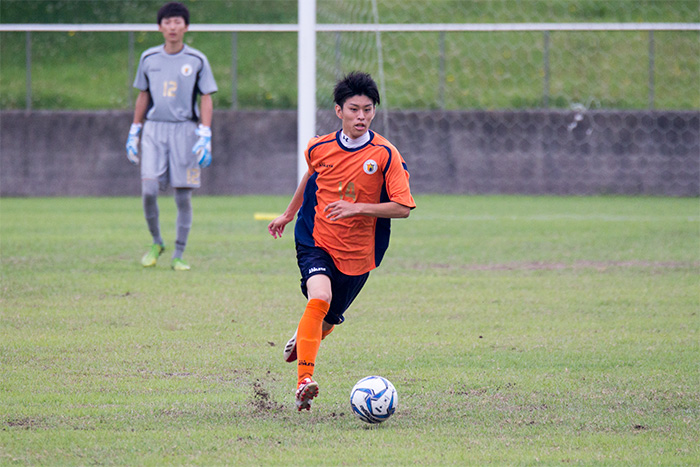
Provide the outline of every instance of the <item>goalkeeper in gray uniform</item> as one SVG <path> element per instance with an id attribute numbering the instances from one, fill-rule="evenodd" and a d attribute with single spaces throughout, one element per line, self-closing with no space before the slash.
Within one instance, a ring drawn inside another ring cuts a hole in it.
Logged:
<path id="1" fill-rule="evenodd" d="M 192 222 L 191 190 L 200 186 L 200 171 L 211 164 L 211 126 L 213 111 L 212 94 L 218 90 L 207 58 L 203 53 L 184 44 L 183 40 L 189 25 L 189 11 L 181 2 L 170 2 L 161 7 L 157 15 L 158 27 L 165 40 L 165 44 L 146 50 L 141 56 L 133 86 L 140 90 L 135 104 L 134 117 L 126 144 L 127 158 L 134 164 L 141 162 L 142 198 L 145 217 L 154 243 L 140 261 L 144 267 L 154 266 L 165 248 L 159 225 L 158 191 L 170 185 L 174 188 L 177 211 L 176 239 L 171 265 L 175 271 L 187 271 L 191 267 L 182 259 Z M 200 98 L 201 113 L 197 106 L 198 94 Z M 139 154 L 139 140 L 142 148 Z"/>

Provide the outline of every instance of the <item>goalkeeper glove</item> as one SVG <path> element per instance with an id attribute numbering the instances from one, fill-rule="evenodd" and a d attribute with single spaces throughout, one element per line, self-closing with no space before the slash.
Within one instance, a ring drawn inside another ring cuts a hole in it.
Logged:
<path id="1" fill-rule="evenodd" d="M 209 166 L 212 160 L 211 147 L 211 137 L 212 135 L 211 128 L 200 124 L 195 132 L 199 139 L 192 149 L 193 154 L 197 156 L 198 163 L 200 167 L 205 168 Z"/>
<path id="2" fill-rule="evenodd" d="M 126 145 L 127 157 L 130 162 L 136 166 L 139 162 L 138 153 L 139 135 L 141 131 L 143 125 L 140 123 L 132 123 L 129 132 L 129 134 Z"/>

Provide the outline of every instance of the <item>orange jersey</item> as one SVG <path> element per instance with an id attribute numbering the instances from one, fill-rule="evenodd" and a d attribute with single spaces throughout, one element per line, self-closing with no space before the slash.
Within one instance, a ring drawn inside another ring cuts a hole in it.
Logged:
<path id="1" fill-rule="evenodd" d="M 311 139 L 305 153 L 310 175 L 304 194 L 304 201 L 299 213 L 295 229 L 296 240 L 304 245 L 320 247 L 330 254 L 338 270 L 348 275 L 360 275 L 370 271 L 379 265 L 389 243 L 390 219 L 360 215 L 333 221 L 328 220 L 323 211 L 328 204 L 341 199 L 353 203 L 377 203 L 393 201 L 410 208 L 415 207 L 409 184 L 409 175 L 404 160 L 396 148 L 382 136 L 369 130 L 370 140 L 361 147 L 350 149 L 341 144 L 340 131 Z"/>

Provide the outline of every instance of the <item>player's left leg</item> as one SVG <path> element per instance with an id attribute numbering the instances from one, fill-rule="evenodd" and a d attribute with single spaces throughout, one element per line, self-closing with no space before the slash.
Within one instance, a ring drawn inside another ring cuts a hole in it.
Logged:
<path id="1" fill-rule="evenodd" d="M 186 246 L 189 233 L 191 228 L 193 215 L 191 199 L 193 190 L 190 188 L 175 188 L 175 202 L 177 207 L 176 232 L 175 250 L 172 257 L 172 268 L 177 271 L 185 271 L 191 268 L 182 258 Z"/>
<path id="2" fill-rule="evenodd" d="M 322 324 L 322 329 L 321 340 L 324 340 L 334 329 L 336 325 L 344 321 L 344 313 L 349 307 L 362 289 L 369 276 L 369 272 L 359 276 L 347 276 L 335 270 L 331 288 L 331 296 L 333 297 L 328 312 L 325 317 Z M 298 329 L 290 339 L 289 339 L 284 348 L 283 357 L 285 361 L 290 363 L 297 360 L 297 343 Z"/>
<path id="3" fill-rule="evenodd" d="M 191 267 L 182 259 L 192 222 L 192 207 L 191 203 L 192 189 L 199 187 L 201 183 L 200 179 L 201 171 L 197 164 L 196 158 L 192 155 L 192 149 L 197 137 L 195 133 L 196 123 L 189 121 L 168 124 L 169 158 L 169 171 L 170 183 L 175 189 L 175 200 L 177 207 L 177 237 L 171 265 L 175 271 L 187 271 Z"/>
<path id="4" fill-rule="evenodd" d="M 141 142 L 141 169 L 143 210 L 148 227 L 153 239 L 153 243 L 150 249 L 142 258 L 141 262 L 144 267 L 150 267 L 155 266 L 158 258 L 164 250 L 164 246 L 159 223 L 159 211 L 157 199 L 159 190 L 167 185 L 168 171 L 168 160 L 167 147 L 162 142 L 167 130 L 163 122 L 146 120 L 143 127 Z"/>

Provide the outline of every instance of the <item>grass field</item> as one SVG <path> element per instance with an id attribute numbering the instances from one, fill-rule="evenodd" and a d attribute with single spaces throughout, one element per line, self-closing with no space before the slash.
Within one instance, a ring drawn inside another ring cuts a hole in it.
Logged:
<path id="1" fill-rule="evenodd" d="M 347 321 L 323 342 L 315 374 L 322 390 L 311 413 L 294 411 L 295 366 L 282 362 L 281 353 L 303 310 L 291 232 L 275 242 L 266 232 L 266 222 L 253 220 L 254 213 L 282 211 L 288 197 L 194 197 L 195 219 L 186 256 L 194 268 L 188 274 L 170 271 L 166 257 L 154 269 L 144 270 L 137 262 L 149 243 L 139 198 L 0 199 L 0 234 L 2 285 L 0 325 L 0 465 L 158 465 L 169 464 L 338 465 L 479 464 L 696 465 L 700 462 L 700 294 L 700 211 L 697 199 L 599 197 L 588 198 L 423 196 L 409 219 L 394 222 L 392 243 L 386 258 L 346 316 Z M 367 427 L 349 412 L 349 391 L 356 381 L 369 374 L 381 374 L 395 383 L 399 396 L 399 411 L 383 425 Z M 160 201 L 167 257 L 172 250 L 175 212 L 171 198 Z"/>

